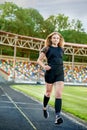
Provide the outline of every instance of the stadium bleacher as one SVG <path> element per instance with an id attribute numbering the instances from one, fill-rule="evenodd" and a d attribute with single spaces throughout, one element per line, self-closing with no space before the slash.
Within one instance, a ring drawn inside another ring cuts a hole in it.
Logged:
<path id="1" fill-rule="evenodd" d="M 44 83 L 44 71 L 36 62 L 32 62 L 28 57 L 17 57 L 16 54 L 16 48 L 25 49 L 36 51 L 38 51 L 39 53 L 40 49 L 44 46 L 44 39 L 41 39 L 32 37 L 24 36 L 3 31 L 0 30 L 0 46 L 2 47 L 3 45 L 7 47 L 13 47 L 14 52 L 14 56 L 10 56 L 4 55 L 1 53 L 0 58 L 0 75 L 6 79 L 8 81 L 14 80 L 16 82 L 27 82 L 40 83 Z M 74 58 L 76 56 L 80 56 L 84 57 L 85 60 L 87 56 L 87 45 L 72 43 L 65 43 L 64 50 L 64 54 L 67 55 L 71 56 L 71 62 L 70 64 L 68 60 L 66 64 L 64 61 L 64 66 L 65 82 L 70 84 L 73 83 L 77 84 L 78 83 L 83 83 L 87 84 L 87 63 L 75 63 Z"/>
<path id="2" fill-rule="evenodd" d="M 17 61 L 15 67 L 15 81 L 19 81 L 30 82 L 36 83 L 37 82 L 44 83 L 44 71 L 39 65 L 38 66 L 36 62 L 29 62 Z M 64 64 L 64 68 L 65 82 L 74 83 L 87 83 L 87 66 L 85 65 L 75 65 L 73 69 L 72 70 L 72 66 L 70 65 L 68 65 Z M 8 79 L 9 81 L 13 80 L 14 76 L 14 72 L 13 61 L 9 60 L 6 60 L 0 59 L 0 68 L 3 72 L 7 73 L 9 78 Z"/>

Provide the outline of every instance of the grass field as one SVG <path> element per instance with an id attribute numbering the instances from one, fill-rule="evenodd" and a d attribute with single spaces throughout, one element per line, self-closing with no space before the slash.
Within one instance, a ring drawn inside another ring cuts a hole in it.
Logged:
<path id="1" fill-rule="evenodd" d="M 65 112 L 71 113 L 72 114 L 79 118 L 84 120 L 87 121 L 87 87 L 77 87 L 65 86 L 63 92 L 63 101 L 62 110 Z M 22 92 L 42 102 L 43 100 L 43 96 L 45 91 L 45 87 L 43 85 L 39 86 L 41 85 L 15 85 L 11 86 L 12 88 Z M 49 104 L 50 105 L 53 107 L 54 107 L 54 102 L 55 98 L 54 95 L 54 91 L 51 96 L 51 98 Z"/>

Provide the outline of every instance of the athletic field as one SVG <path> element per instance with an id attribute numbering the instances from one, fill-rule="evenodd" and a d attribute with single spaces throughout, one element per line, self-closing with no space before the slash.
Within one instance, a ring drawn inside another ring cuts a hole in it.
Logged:
<path id="1" fill-rule="evenodd" d="M 83 87 L 79 86 L 81 87 L 72 86 L 74 87 L 70 86 L 65 86 L 63 92 L 63 103 L 62 110 L 65 112 L 67 112 L 85 121 L 87 121 L 87 115 L 86 117 L 87 113 L 87 87 Z M 18 90 L 16 91 L 20 91 L 36 99 L 36 100 L 40 100 L 38 101 L 43 102 L 43 97 L 45 90 L 45 86 L 43 85 L 14 85 L 10 87 L 13 87 L 11 88 Z M 54 99 L 55 101 L 54 93 L 54 89 L 49 103 L 50 106 L 54 107 Z"/>

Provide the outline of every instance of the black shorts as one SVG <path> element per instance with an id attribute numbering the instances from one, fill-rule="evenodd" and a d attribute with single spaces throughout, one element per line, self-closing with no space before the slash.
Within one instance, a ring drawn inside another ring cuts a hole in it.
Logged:
<path id="1" fill-rule="evenodd" d="M 45 72 L 45 82 L 50 83 L 54 83 L 58 81 L 64 81 L 64 74 L 63 65 L 59 65 L 61 66 L 57 66 L 51 67 L 51 69 Z"/>

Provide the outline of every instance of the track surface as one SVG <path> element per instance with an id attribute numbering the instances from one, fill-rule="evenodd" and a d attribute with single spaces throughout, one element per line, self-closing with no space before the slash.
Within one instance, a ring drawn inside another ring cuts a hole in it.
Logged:
<path id="1" fill-rule="evenodd" d="M 64 118 L 64 123 L 60 125 L 56 126 L 54 123 L 55 118 L 54 111 L 53 109 L 49 107 L 49 111 L 50 115 L 48 119 L 44 119 L 42 111 L 42 104 L 32 99 L 32 98 L 25 95 L 10 88 L 11 87 L 7 84 L 1 83 L 0 86 L 0 130 L 87 130 L 87 127 L 81 123 L 77 123 L 79 122 L 75 120 L 73 120 L 69 117 L 63 114 L 62 113 L 63 120 Z"/>

